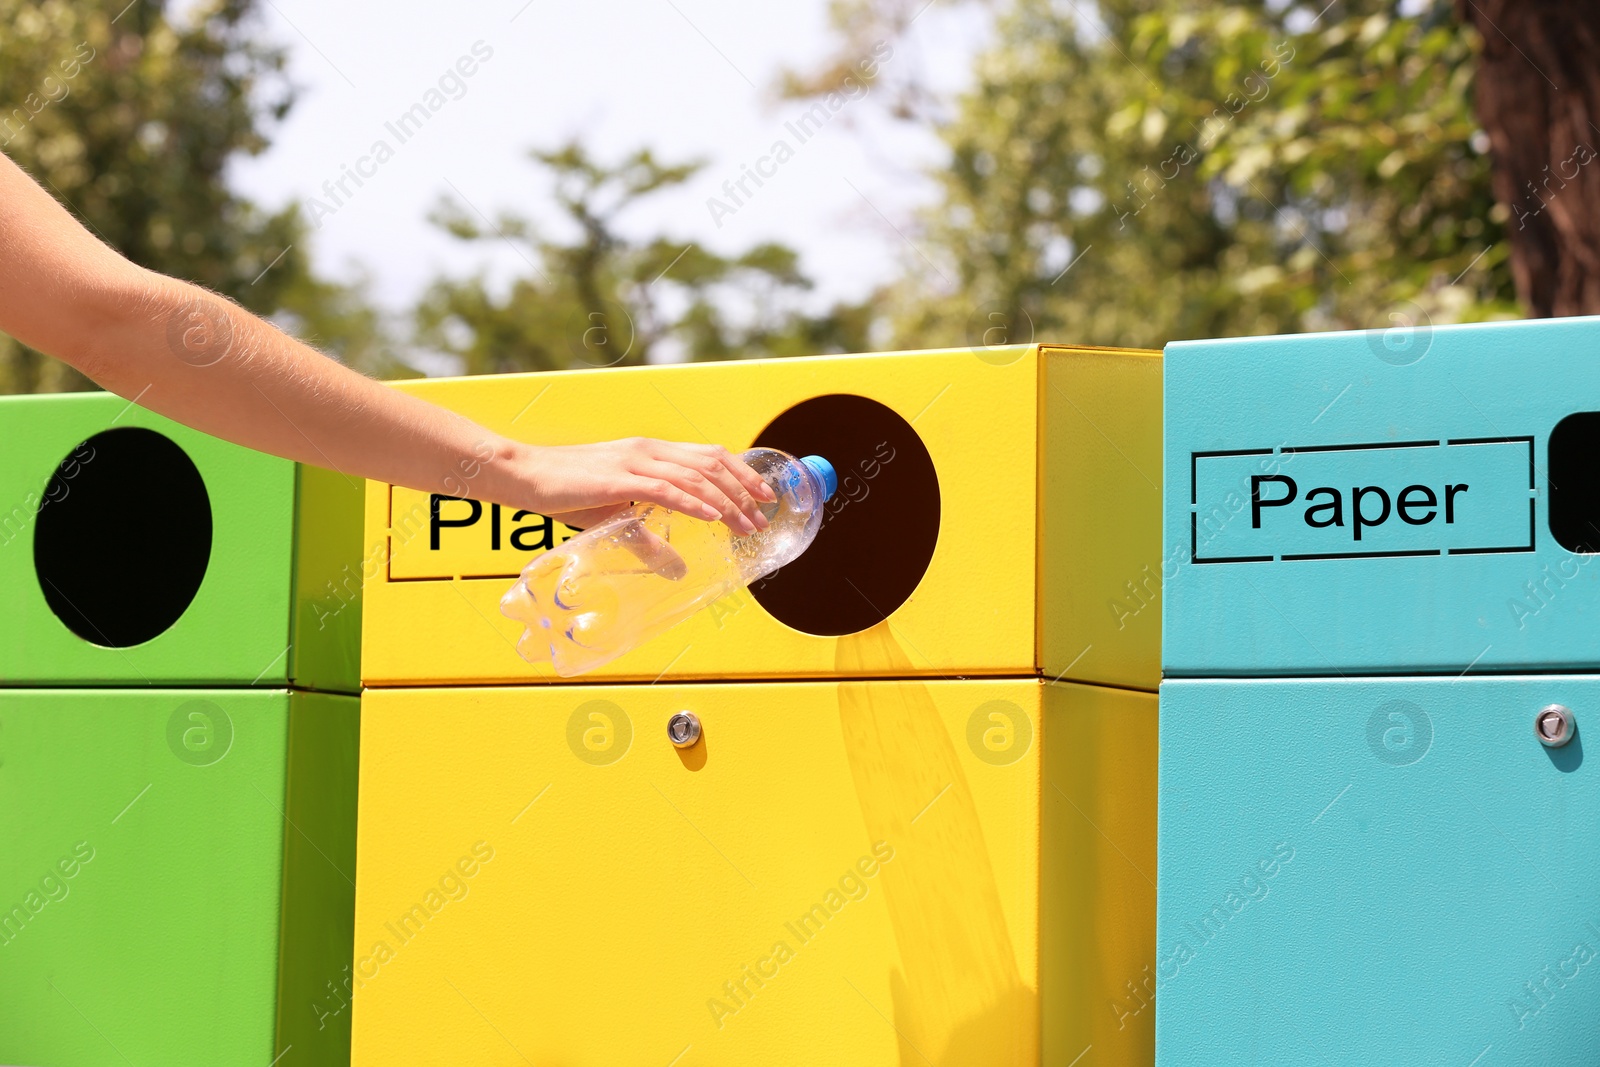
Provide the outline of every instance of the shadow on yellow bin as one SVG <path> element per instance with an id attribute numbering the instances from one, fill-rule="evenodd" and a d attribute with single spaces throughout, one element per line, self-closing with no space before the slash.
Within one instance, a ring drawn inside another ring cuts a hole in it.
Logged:
<path id="1" fill-rule="evenodd" d="M 1043 958 L 1031 974 L 1019 968 L 978 811 L 948 731 L 925 685 L 905 682 L 891 688 L 848 682 L 839 686 L 840 715 L 864 823 L 873 839 L 905 841 L 897 866 L 883 873 L 883 888 L 901 959 L 891 981 L 900 1065 L 1009 1063 L 1070 1062 L 1098 1046 L 1097 1063 L 1154 1063 L 1153 1011 L 1128 1026 L 1139 1005 L 1125 986 L 1139 987 L 1154 950 L 1154 794 L 1155 698 L 1146 694 L 1064 685 L 1046 687 L 1039 743 L 1069 749 L 1027 770 L 1040 778 L 1042 852 L 1075 857 L 1070 871 L 1045 862 L 1038 905 Z M 866 645 L 874 662 L 904 658 L 886 623 L 840 642 L 841 674 L 849 674 Z M 1127 847 L 1144 856 L 1125 855 L 1080 805 L 1111 808 Z M 987 747 L 998 755 L 1023 742 L 997 710 L 983 728 L 1001 732 Z M 943 809 L 935 820 L 918 804 L 931 795 Z M 1089 799 L 1105 787 L 1122 791 L 1110 804 Z M 1132 755 L 1119 760 L 1113 745 Z M 1050 1014 L 1041 1034 L 1041 1011 Z"/>

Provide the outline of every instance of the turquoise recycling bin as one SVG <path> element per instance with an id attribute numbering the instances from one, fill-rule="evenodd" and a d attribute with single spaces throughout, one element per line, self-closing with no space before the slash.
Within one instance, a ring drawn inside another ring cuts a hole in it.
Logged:
<path id="1" fill-rule="evenodd" d="M 1600 766 L 1583 758 L 1584 728 L 1600 731 L 1600 492 L 1600 318 L 1170 344 L 1166 349 L 1163 676 L 1161 683 L 1157 955 L 1145 984 L 1154 988 L 1160 1067 L 1298 1063 L 1594 1065 L 1600 1056 Z"/>

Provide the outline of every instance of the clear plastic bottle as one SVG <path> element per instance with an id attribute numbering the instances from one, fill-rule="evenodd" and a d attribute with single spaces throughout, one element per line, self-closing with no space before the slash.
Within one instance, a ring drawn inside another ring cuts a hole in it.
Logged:
<path id="1" fill-rule="evenodd" d="M 823 506 L 836 490 L 836 473 L 828 461 L 816 455 L 798 459 L 776 449 L 756 448 L 741 456 L 773 489 L 778 500 L 759 506 L 770 522 L 767 528 L 742 537 L 722 523 L 680 514 L 658 505 L 635 505 L 533 559 L 501 601 L 501 612 L 527 626 L 516 648 L 529 662 L 550 661 L 558 674 L 566 678 L 590 671 L 656 636 L 720 598 L 786 565 L 808 548 L 821 523 Z"/>

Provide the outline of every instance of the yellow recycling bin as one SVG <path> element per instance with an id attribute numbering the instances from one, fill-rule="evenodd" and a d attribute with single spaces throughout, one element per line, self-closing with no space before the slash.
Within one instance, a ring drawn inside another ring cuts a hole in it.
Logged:
<path id="1" fill-rule="evenodd" d="M 793 565 L 582 679 L 563 682 L 514 654 L 517 625 L 499 616 L 497 600 L 527 560 L 572 533 L 544 517 L 472 501 L 469 463 L 456 500 L 374 485 L 369 492 L 355 960 L 348 978 L 355 1063 L 506 1061 L 542 1064 L 1047 1064 L 1153 1062 L 1154 852 L 1159 559 L 1160 358 L 1156 353 L 1024 345 L 1015 348 L 684 366 L 407 383 L 401 386 L 522 439 L 556 444 L 638 434 L 825 455 L 841 482 L 813 547 Z M 667 720 L 687 712 L 701 725 L 700 741 L 683 749 L 669 741 Z"/>

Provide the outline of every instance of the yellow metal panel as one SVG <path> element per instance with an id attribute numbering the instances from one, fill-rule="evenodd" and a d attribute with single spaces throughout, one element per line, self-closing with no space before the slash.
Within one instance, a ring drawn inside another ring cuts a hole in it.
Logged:
<path id="1" fill-rule="evenodd" d="M 1157 699 L 1153 693 L 1061 683 L 1046 685 L 1043 699 L 1044 749 L 1042 772 L 1041 970 L 1044 1064 L 1065 1067 L 1093 1048 L 1085 1063 L 1132 1066 L 1154 1064 Z"/>
<path id="2" fill-rule="evenodd" d="M 1040 660 L 1045 676 L 1154 690 L 1160 681 L 1160 592 L 1162 577 L 1160 518 L 1162 467 L 1162 365 L 1159 352 L 1073 348 L 1042 347 L 1040 469 Z"/>
<path id="3" fill-rule="evenodd" d="M 405 382 L 395 386 L 462 412 L 501 433 L 539 443 L 560 444 L 635 435 L 722 443 L 735 450 L 745 447 L 774 417 L 806 399 L 837 392 L 874 398 L 911 423 L 934 461 L 941 493 L 941 527 L 931 563 L 915 593 L 889 618 L 909 657 L 911 674 L 1020 674 L 1034 670 L 1037 369 L 1036 348 L 1024 347 L 1007 360 L 981 359 L 970 351 L 832 357 Z M 391 529 L 390 488 L 377 483 L 368 489 L 368 542 L 382 545 L 385 558 L 365 592 L 363 674 L 369 685 L 554 681 L 550 666 L 525 664 L 513 651 L 520 627 L 499 615 L 498 599 L 531 553 L 511 546 L 512 512 L 504 510 L 502 540 L 493 539 L 489 507 L 472 526 L 444 527 L 434 553 L 425 496 L 396 491 Z M 810 677 L 835 674 L 838 639 L 801 633 L 776 621 L 747 594 L 739 594 L 593 673 L 598 680 L 654 680 L 670 669 L 673 678 Z M 857 668 L 860 676 L 890 675 L 892 665 L 868 657 Z M 471 463 L 458 473 L 465 493 L 471 493 Z M 446 502 L 452 519 L 463 519 L 471 509 Z M 542 534 L 532 529 L 522 543 L 537 544 Z M 516 526 L 537 524 L 527 515 Z"/>
<path id="4" fill-rule="evenodd" d="M 460 1063 L 751 1065 L 1033 1064 L 1039 1061 L 1038 947 L 1041 682 L 1026 680 L 376 689 L 364 697 L 353 1044 L 355 1064 Z M 904 656 L 883 626 L 846 641 L 839 669 L 879 656 Z M 685 708 L 700 716 L 705 740 L 681 753 L 664 736 L 667 717 Z"/>

